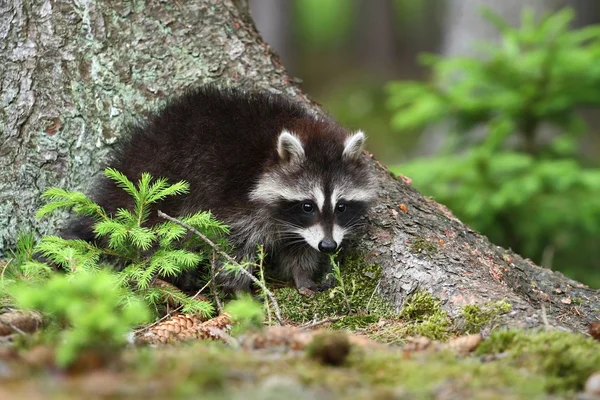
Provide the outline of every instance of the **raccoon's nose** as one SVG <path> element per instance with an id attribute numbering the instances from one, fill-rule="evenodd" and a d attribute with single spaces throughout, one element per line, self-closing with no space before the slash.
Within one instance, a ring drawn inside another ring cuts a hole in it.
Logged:
<path id="1" fill-rule="evenodd" d="M 319 252 L 320 251 L 326 253 L 334 253 L 337 248 L 337 244 L 334 240 L 325 240 L 321 241 L 318 245 Z"/>

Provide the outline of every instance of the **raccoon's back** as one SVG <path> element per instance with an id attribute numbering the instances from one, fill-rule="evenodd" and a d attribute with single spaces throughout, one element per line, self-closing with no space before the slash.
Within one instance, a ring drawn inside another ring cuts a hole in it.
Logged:
<path id="1" fill-rule="evenodd" d="M 305 109 L 278 96 L 264 93 L 248 93 L 232 89 L 220 89 L 208 86 L 190 92 L 170 103 L 144 123 L 132 127 L 125 138 L 121 139 L 110 166 L 124 173 L 129 179 L 137 180 L 144 171 L 155 177 L 166 177 L 172 182 L 184 180 L 190 183 L 191 193 L 177 203 L 182 209 L 169 210 L 173 212 L 188 212 L 191 204 L 196 209 L 209 209 L 219 214 L 219 210 L 236 208 L 245 203 L 249 191 L 266 164 L 275 159 L 277 136 L 287 124 L 293 124 L 295 120 L 312 119 Z M 128 197 L 106 179 L 96 192 L 94 198 L 111 212 L 120 207 L 127 207 Z"/>

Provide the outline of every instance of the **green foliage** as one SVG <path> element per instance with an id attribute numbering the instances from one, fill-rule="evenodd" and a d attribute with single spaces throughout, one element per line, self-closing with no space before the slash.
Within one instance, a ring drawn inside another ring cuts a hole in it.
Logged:
<path id="1" fill-rule="evenodd" d="M 97 245 L 80 240 L 69 240 L 54 236 L 46 236 L 40 240 L 35 249 L 54 264 L 69 272 L 96 271 L 101 267 L 101 260 L 109 259 L 111 263 L 123 266 L 116 272 L 120 286 L 133 291 L 141 296 L 151 308 L 158 309 L 167 300 L 182 307 L 183 312 L 210 315 L 214 311 L 210 303 L 193 299 L 173 287 L 153 284 L 156 279 L 176 277 L 187 271 L 195 269 L 206 257 L 208 250 L 193 239 L 186 238 L 186 229 L 176 223 L 168 221 L 152 226 L 147 225 L 152 205 L 171 196 L 188 193 L 188 184 L 184 182 L 169 184 L 165 178 L 154 179 L 145 172 L 136 184 L 130 181 L 121 173 L 108 167 L 104 174 L 131 196 L 133 208 L 119 210 L 112 216 L 82 193 L 53 188 L 48 189 L 42 196 L 49 202 L 38 211 L 38 218 L 61 208 L 70 208 L 78 214 L 91 217 L 95 220 L 94 231 L 98 239 Z M 208 236 L 219 238 L 228 231 L 226 226 L 214 219 L 209 213 L 201 212 L 181 217 L 181 221 L 196 228 Z"/>
<path id="2" fill-rule="evenodd" d="M 510 312 L 513 306 L 506 300 L 501 300 L 495 302 L 491 301 L 481 305 L 466 305 L 461 309 L 461 313 L 464 320 L 464 326 L 462 330 L 466 333 L 478 333 L 482 328 L 491 324 L 502 314 Z"/>
<path id="3" fill-rule="evenodd" d="M 353 4 L 343 0 L 303 0 L 303 2 L 294 2 L 294 14 L 296 21 L 297 33 L 301 38 L 300 43 L 304 44 L 311 48 L 324 49 L 331 48 L 340 42 L 352 28 L 352 22 L 356 10 Z"/>
<path id="4" fill-rule="evenodd" d="M 234 327 L 235 333 L 245 332 L 249 330 L 255 330 L 260 328 L 263 326 L 264 318 L 264 311 L 261 305 L 257 302 L 249 295 L 243 295 L 236 299 L 231 301 L 226 305 L 225 310 L 231 317 L 235 325 Z"/>
<path id="5" fill-rule="evenodd" d="M 147 306 L 137 298 L 129 295 L 119 284 L 115 275 L 106 271 L 91 272 L 82 271 L 72 274 L 56 274 L 43 283 L 31 284 L 23 280 L 9 289 L 18 307 L 40 310 L 54 326 L 61 329 L 58 334 L 56 356 L 57 365 L 64 367 L 72 363 L 82 351 L 90 350 L 105 355 L 112 353 L 126 344 L 126 335 L 137 325 L 147 321 L 150 315 Z"/>
<path id="6" fill-rule="evenodd" d="M 394 82 L 389 84 L 389 104 L 396 111 L 391 124 L 399 130 L 415 131 L 443 121 L 451 129 L 446 151 L 434 159 L 418 160 L 392 168 L 412 178 L 416 187 L 450 207 L 459 217 L 497 243 L 545 265 L 553 265 L 583 281 L 598 262 L 597 243 L 600 238 L 600 222 L 596 217 L 600 212 L 600 169 L 587 167 L 576 159 L 578 140 L 587 128 L 578 112 L 579 108 L 600 105 L 600 63 L 600 25 L 569 31 L 573 15 L 568 8 L 537 21 L 530 10 L 524 11 L 520 28 L 513 28 L 489 11 L 486 16 L 502 34 L 501 44 L 480 46 L 481 57 L 459 57 L 448 59 L 426 54 L 421 61 L 433 70 L 431 82 Z M 558 133 L 542 138 L 541 127 L 555 126 Z M 600 286 L 600 275 L 586 281 Z"/>
<path id="7" fill-rule="evenodd" d="M 362 255 L 347 255 L 339 268 L 340 278 L 345 282 L 353 282 L 351 291 L 346 288 L 346 296 L 337 291 L 332 298 L 329 291 L 316 293 L 311 297 L 303 296 L 295 289 L 287 287 L 275 289 L 274 294 L 281 308 L 282 314 L 286 319 L 296 322 L 306 322 L 317 318 L 338 317 L 342 316 L 341 320 L 336 323 L 338 327 L 352 327 L 361 316 L 348 316 L 348 304 L 346 300 L 350 300 L 350 306 L 354 313 L 361 315 L 376 315 L 380 317 L 392 315 L 392 306 L 377 293 L 378 282 L 381 277 L 381 268 L 375 264 L 366 264 Z"/>
<path id="8" fill-rule="evenodd" d="M 417 291 L 407 298 L 403 307 L 398 316 L 403 319 L 408 323 L 405 332 L 412 335 L 418 335 L 438 340 L 445 339 L 449 336 L 451 327 L 451 322 L 447 314 L 441 307 L 441 301 L 425 291 Z"/>
<path id="9" fill-rule="evenodd" d="M 560 331 L 547 331 L 535 333 L 513 330 L 504 331 L 500 330 L 492 332 L 489 338 L 478 347 L 477 351 L 479 355 L 502 353 L 507 354 L 507 360 L 513 367 L 524 368 L 544 376 L 544 384 L 547 391 L 552 392 L 574 392 L 582 389 L 586 380 L 592 373 L 597 372 L 600 362 L 600 344 L 592 339 L 584 336 Z"/>
<path id="10" fill-rule="evenodd" d="M 409 251 L 414 254 L 422 254 L 430 257 L 436 253 L 437 253 L 438 249 L 436 245 L 433 241 L 420 237 L 418 237 L 410 241 L 409 247 Z"/>
<path id="11" fill-rule="evenodd" d="M 351 288 L 347 287 L 343 277 L 340 270 L 340 263 L 336 260 L 338 253 L 329 256 L 332 268 L 332 272 L 328 276 L 328 278 L 333 278 L 337 284 L 329 291 L 329 297 L 332 298 L 336 296 L 341 296 L 346 306 L 348 314 L 352 314 L 352 306 L 353 298 L 357 288 L 356 286 L 356 282 L 353 278 L 351 281 Z"/>
<path id="12" fill-rule="evenodd" d="M 399 315 L 402 318 L 408 320 L 415 320 L 422 319 L 441 311 L 441 301 L 425 291 L 417 291 L 408 297 L 405 302 Z"/>
<path id="13" fill-rule="evenodd" d="M 20 232 L 17 237 L 15 249 L 9 252 L 10 256 L 7 260 L 0 260 L 0 306 L 5 305 L 11 305 L 12 299 L 7 290 L 16 283 L 25 280 L 32 283 L 42 281 L 47 279 L 53 271 L 49 266 L 33 259 L 33 255 L 35 251 L 35 239 L 33 234 L 29 232 Z"/>

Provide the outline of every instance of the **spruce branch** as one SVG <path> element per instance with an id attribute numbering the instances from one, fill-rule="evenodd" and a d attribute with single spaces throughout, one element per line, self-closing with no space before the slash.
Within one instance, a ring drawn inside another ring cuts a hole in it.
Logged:
<path id="1" fill-rule="evenodd" d="M 239 263 L 227 253 L 220 249 L 220 247 L 199 231 L 190 225 L 166 214 L 159 210 L 158 211 L 158 216 L 180 225 L 184 227 L 198 236 L 210 246 L 214 249 L 216 253 L 223 257 L 233 265 L 237 267 L 239 271 L 245 275 L 261 288 L 271 301 L 274 310 L 275 316 L 279 324 L 282 325 L 283 323 L 279 306 L 275 297 L 273 294 L 262 282 L 249 272 Z"/>

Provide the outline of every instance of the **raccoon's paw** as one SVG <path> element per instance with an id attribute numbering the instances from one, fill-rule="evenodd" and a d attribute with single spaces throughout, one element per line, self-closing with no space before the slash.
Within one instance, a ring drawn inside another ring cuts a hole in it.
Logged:
<path id="1" fill-rule="evenodd" d="M 298 292 L 302 295 L 309 298 L 314 296 L 317 290 L 313 290 L 309 288 L 304 287 L 302 288 L 298 288 Z"/>
<path id="2" fill-rule="evenodd" d="M 337 283 L 335 279 L 332 275 L 328 275 L 327 277 L 322 280 L 320 284 L 317 285 L 317 290 L 321 292 L 322 291 L 326 291 L 336 286 L 336 282 Z"/>

